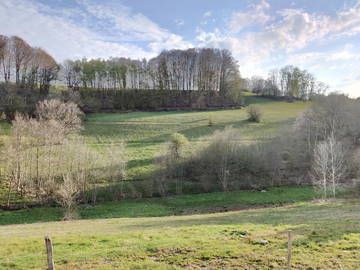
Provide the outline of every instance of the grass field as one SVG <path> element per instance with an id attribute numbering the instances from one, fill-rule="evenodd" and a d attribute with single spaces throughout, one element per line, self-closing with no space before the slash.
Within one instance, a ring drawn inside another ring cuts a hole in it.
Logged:
<path id="1" fill-rule="evenodd" d="M 282 128 L 288 128 L 301 111 L 310 103 L 302 102 L 297 102 L 291 103 L 275 101 L 270 99 L 252 96 L 246 96 L 246 104 L 250 104 L 257 103 L 263 112 L 264 118 L 262 123 L 248 123 L 246 109 L 232 110 L 208 111 L 196 111 L 148 112 L 116 113 L 112 114 L 96 114 L 88 115 L 86 119 L 83 135 L 87 137 L 88 142 L 97 146 L 105 145 L 111 142 L 116 143 L 125 142 L 129 157 L 128 170 L 128 179 L 142 179 L 152 171 L 152 162 L 154 155 L 160 148 L 161 144 L 168 140 L 171 135 L 176 132 L 182 133 L 194 144 L 202 140 L 206 140 L 206 136 L 210 135 L 216 130 L 221 130 L 230 125 L 239 130 L 243 143 L 250 143 L 254 141 L 274 137 Z M 213 122 L 212 126 L 208 125 L 210 116 Z"/>
<path id="2" fill-rule="evenodd" d="M 246 209 L 252 207 L 272 206 L 304 201 L 308 201 L 313 199 L 315 195 L 312 187 L 284 187 L 280 188 L 271 188 L 267 192 L 251 191 L 244 191 L 221 193 L 210 193 L 190 195 L 185 195 L 161 198 L 130 199 L 119 202 L 111 202 L 99 204 L 94 206 L 86 205 L 79 206 L 79 218 L 86 219 L 116 218 L 123 217 L 155 217 L 173 215 L 180 215 L 200 213 L 220 212 L 233 210 Z M 30 208 L 14 211 L 4 211 L 0 210 L 0 225 L 30 223 L 52 221 L 60 221 L 63 217 L 63 209 L 58 207 L 43 207 L 39 208 Z"/>
<path id="3" fill-rule="evenodd" d="M 293 254 L 293 269 L 359 269 L 360 261 L 360 201 L 356 201 L 337 201 L 325 203 L 316 203 L 304 202 L 276 208 L 257 209 L 223 213 L 196 215 L 143 218 L 132 218 L 85 220 L 66 222 L 55 222 L 4 226 L 0 226 L 0 269 L 45 269 L 47 264 L 43 236 L 49 234 L 53 240 L 56 269 L 286 269 L 286 245 L 287 241 L 286 230 L 290 229 L 294 231 Z M 261 245 L 260 240 L 268 240 L 267 244 Z"/>

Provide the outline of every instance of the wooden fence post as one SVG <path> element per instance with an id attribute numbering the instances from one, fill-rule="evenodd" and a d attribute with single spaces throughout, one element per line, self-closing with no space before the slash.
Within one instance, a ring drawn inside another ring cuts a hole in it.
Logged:
<path id="1" fill-rule="evenodd" d="M 291 265 L 292 249 L 292 230 L 288 230 L 288 248 L 287 265 L 287 269 L 290 270 L 291 270 Z"/>
<path id="2" fill-rule="evenodd" d="M 48 268 L 48 270 L 55 270 L 55 267 L 53 259 L 53 248 L 51 240 L 48 236 L 45 236 L 45 242 L 47 254 Z"/>

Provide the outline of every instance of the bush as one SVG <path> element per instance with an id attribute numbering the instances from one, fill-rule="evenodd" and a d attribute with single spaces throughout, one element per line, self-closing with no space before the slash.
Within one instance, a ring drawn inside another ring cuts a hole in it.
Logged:
<path id="1" fill-rule="evenodd" d="M 210 127 L 214 125 L 214 122 L 212 114 L 210 114 L 208 120 L 208 126 Z"/>
<path id="2" fill-rule="evenodd" d="M 260 108 L 256 105 L 251 105 L 247 108 L 248 120 L 248 121 L 253 122 L 257 122 L 257 123 L 261 122 L 262 116 L 262 112 Z"/>
<path id="3" fill-rule="evenodd" d="M 182 193 L 183 169 L 182 163 L 184 158 L 184 149 L 188 142 L 187 138 L 183 135 L 178 133 L 174 133 L 171 137 L 169 141 L 165 144 L 160 152 L 156 154 L 154 161 L 158 168 L 158 169 L 154 174 L 154 183 L 157 189 L 157 191 L 161 196 L 165 196 L 168 192 L 170 188 L 171 184 L 175 184 L 176 193 L 178 194 Z"/>

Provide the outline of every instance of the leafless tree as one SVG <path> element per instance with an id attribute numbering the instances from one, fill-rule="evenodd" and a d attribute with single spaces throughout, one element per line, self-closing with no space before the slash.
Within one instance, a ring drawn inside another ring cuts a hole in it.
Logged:
<path id="1" fill-rule="evenodd" d="M 316 146 L 314 153 L 313 163 L 312 174 L 313 183 L 320 189 L 322 194 L 323 194 L 324 199 L 326 199 L 328 194 L 328 173 L 329 159 L 329 155 L 328 146 L 326 142 L 319 142 Z"/>
<path id="2" fill-rule="evenodd" d="M 15 71 L 16 83 L 19 84 L 20 82 L 21 73 L 22 71 L 25 73 L 32 56 L 32 49 L 30 45 L 18 36 L 12 36 L 10 39 L 13 56 L 14 57 Z"/>
<path id="3" fill-rule="evenodd" d="M 347 151 L 343 143 L 337 140 L 333 134 L 324 141 L 319 142 L 315 148 L 313 166 L 313 175 L 314 183 L 320 186 L 325 198 L 327 198 L 328 190 L 330 189 L 333 197 L 336 197 L 336 191 L 340 181 L 344 179 L 347 173 L 346 159 Z"/>
<path id="4" fill-rule="evenodd" d="M 36 114 L 39 121 L 45 121 L 54 120 L 58 122 L 62 127 L 66 134 L 67 134 L 79 131 L 82 127 L 82 118 L 83 114 L 79 108 L 76 104 L 72 102 L 68 102 L 64 103 L 58 99 L 53 99 L 49 100 L 45 100 L 39 103 L 36 107 Z"/>
<path id="5" fill-rule="evenodd" d="M 37 119 L 25 115 L 17 114 L 13 122 L 12 135 L 5 143 L 5 154 L 7 158 L 4 162 L 5 175 L 9 182 L 9 195 L 14 188 L 29 197 L 44 203 L 50 203 L 56 200 L 67 209 L 66 216 L 70 216 L 76 204 L 81 200 L 87 202 L 86 195 L 90 188 L 96 185 L 98 179 L 108 178 L 110 180 L 121 179 L 125 178 L 126 157 L 125 150 L 122 144 L 110 147 L 106 150 L 100 152 L 85 143 L 84 138 L 73 134 L 81 128 L 80 110 L 72 103 L 64 103 L 57 100 L 47 100 L 40 103 L 37 107 Z"/>
<path id="6" fill-rule="evenodd" d="M 6 36 L 0 35 L 0 73 L 1 75 L 4 60 L 5 54 L 6 52 L 7 38 Z"/>
<path id="7" fill-rule="evenodd" d="M 72 88 L 75 89 L 79 87 L 81 80 L 82 72 L 81 67 L 79 63 L 79 61 L 65 60 L 61 67 L 62 75 L 64 78 L 68 87 L 68 88 Z M 116 85 L 114 88 L 116 89 Z"/>
<path id="8" fill-rule="evenodd" d="M 188 145 L 188 141 L 186 137 L 179 133 L 174 133 L 166 144 L 164 144 L 160 152 L 156 154 L 154 160 L 159 169 L 154 177 L 159 193 L 163 196 L 165 196 L 167 192 L 167 184 L 170 182 L 175 182 L 176 189 L 176 193 L 178 194 L 182 193 L 183 169 L 181 163 L 183 160 L 185 153 L 186 146 Z"/>
<path id="9" fill-rule="evenodd" d="M 9 38 L 5 36 L 2 36 L 0 37 L 2 45 L 0 56 L 0 62 L 3 74 L 4 80 L 5 82 L 9 82 L 11 78 L 11 73 L 13 61 L 13 56 L 11 47 L 11 43 Z"/>
<path id="10" fill-rule="evenodd" d="M 46 96 L 48 94 L 50 86 L 51 81 L 56 80 L 59 69 L 59 65 L 56 62 L 53 57 L 48 54 L 47 52 L 42 49 L 38 49 L 36 56 L 38 59 L 39 66 L 38 67 L 38 77 L 40 89 L 42 94 Z"/>
<path id="11" fill-rule="evenodd" d="M 64 220 L 70 220 L 76 218 L 77 215 L 76 210 L 77 201 L 81 191 L 78 175 L 65 174 L 63 177 L 63 182 L 58 186 L 56 194 L 56 199 L 61 206 L 64 207 L 65 211 L 64 216 Z"/>

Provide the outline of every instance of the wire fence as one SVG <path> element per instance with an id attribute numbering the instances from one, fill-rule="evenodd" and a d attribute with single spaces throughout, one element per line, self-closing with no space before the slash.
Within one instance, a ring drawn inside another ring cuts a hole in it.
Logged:
<path id="1" fill-rule="evenodd" d="M 284 236 L 280 239 L 283 243 L 282 247 L 275 247 L 265 240 L 261 240 L 260 245 L 261 252 L 257 254 L 257 258 L 258 262 L 254 262 L 253 268 L 248 269 L 285 269 L 289 270 L 294 269 L 334 269 L 344 270 L 353 269 L 355 270 L 360 269 L 360 253 L 359 255 L 360 246 L 356 246 L 346 250 L 338 249 L 335 253 L 326 251 L 326 247 L 316 252 L 310 249 L 308 251 L 303 246 L 299 247 L 294 240 L 297 234 L 290 230 L 288 231 L 261 235 L 261 238 L 268 239 L 275 237 Z M 37 250 L 30 255 L 20 256 L 16 254 L 10 254 L 5 258 L 0 258 L 0 269 L 16 269 L 17 264 L 22 265 L 28 262 L 33 262 L 37 265 L 47 266 L 47 270 L 54 270 L 56 262 L 62 263 L 73 262 L 79 262 L 80 257 L 83 263 L 90 262 L 94 258 L 102 258 L 105 260 L 110 254 L 114 255 L 113 251 L 100 250 L 91 252 L 92 258 L 86 259 L 86 251 L 69 249 L 64 251 L 64 248 L 57 254 L 56 249 L 59 243 L 53 244 L 51 238 L 46 236 L 44 248 Z M 302 257 L 306 256 L 308 261 L 312 261 L 313 265 L 306 265 Z M 327 260 L 319 268 L 318 264 L 323 262 L 324 258 Z M 121 254 L 118 253 L 117 260 L 121 260 Z M 211 258 L 207 261 L 211 266 Z M 268 256 L 271 249 L 271 257 Z M 274 249 L 278 250 L 274 253 Z M 154 257 L 149 255 L 149 258 Z M 273 265 L 276 261 L 276 266 Z M 234 260 L 237 259 L 235 255 Z"/>

